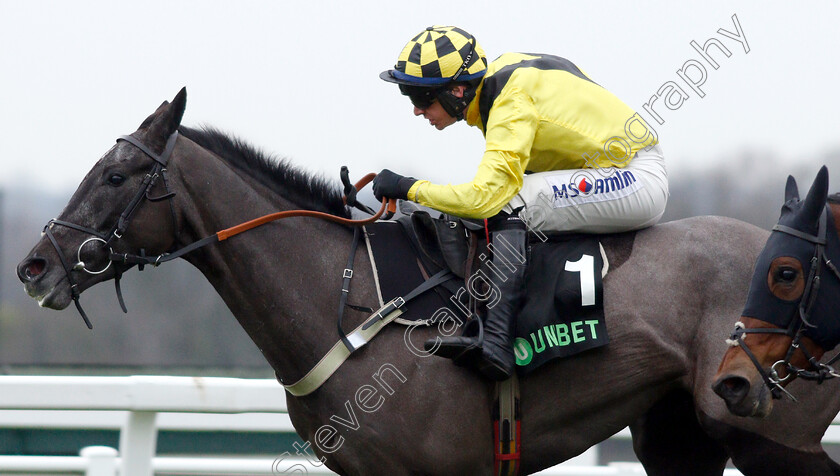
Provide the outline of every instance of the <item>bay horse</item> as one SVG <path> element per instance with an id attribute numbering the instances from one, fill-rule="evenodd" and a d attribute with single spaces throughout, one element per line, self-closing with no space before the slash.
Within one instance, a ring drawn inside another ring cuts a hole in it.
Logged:
<path id="1" fill-rule="evenodd" d="M 714 389 L 733 414 L 748 417 L 765 417 L 773 412 L 774 400 L 786 397 L 797 398 L 786 387 L 796 379 L 815 380 L 820 383 L 840 375 L 831 366 L 836 357 L 836 352 L 826 363 L 822 362 L 823 357 L 840 343 L 840 273 L 832 261 L 840 256 L 840 195 L 828 195 L 828 169 L 822 166 L 804 200 L 800 200 L 798 186 L 792 176 L 788 177 L 781 215 L 757 260 L 745 306 L 730 342 L 731 347 L 724 355 L 715 378 Z"/>
<path id="2" fill-rule="evenodd" d="M 721 475 L 728 458 L 747 475 L 785 474 L 791 467 L 806 475 L 838 474 L 837 467 L 821 450 L 820 439 L 840 405 L 832 390 L 821 388 L 801 396 L 806 405 L 778 404 L 767 421 L 732 416 L 711 390 L 712 377 L 726 348 L 724 340 L 742 304 L 752 267 L 768 232 L 739 221 L 720 217 L 699 217 L 661 224 L 641 231 L 602 237 L 611 269 L 604 279 L 604 309 L 611 339 L 609 345 L 543 366 L 521 379 L 521 472 L 533 473 L 573 457 L 630 425 L 636 453 L 650 475 Z M 130 137 L 119 141 L 94 165 L 59 216 L 16 270 L 28 293 L 43 306 L 60 310 L 77 301 L 80 293 L 94 284 L 120 277 L 132 264 L 108 260 L 116 254 L 155 256 L 179 250 L 238 223 L 276 211 L 304 208 L 349 217 L 338 187 L 270 157 L 232 137 L 211 129 L 195 130 L 180 125 L 187 101 L 185 88 L 150 115 Z M 319 389 L 304 397 L 287 393 L 289 414 L 310 458 L 322 458 L 330 469 L 344 475 L 490 475 L 493 469 L 491 407 L 493 384 L 445 359 L 421 357 L 408 350 L 406 328 L 393 324 L 348 359 Z M 290 218 L 196 249 L 182 256 L 206 276 L 284 384 L 294 381 L 310 370 L 338 339 L 334 315 L 354 231 L 348 226 L 311 218 Z M 349 302 L 357 306 L 379 307 L 368 253 L 356 253 Z M 414 328 L 410 336 L 415 348 L 442 331 L 433 326 Z M 358 326 L 370 314 L 349 308 L 345 326 Z M 279 464 L 277 474 L 293 474 Z"/>

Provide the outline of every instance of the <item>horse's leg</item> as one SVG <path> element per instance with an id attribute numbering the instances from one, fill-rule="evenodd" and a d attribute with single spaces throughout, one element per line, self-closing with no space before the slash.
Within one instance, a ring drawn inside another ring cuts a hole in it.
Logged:
<path id="1" fill-rule="evenodd" d="M 840 475 L 840 466 L 821 450 L 815 452 L 799 450 L 780 444 L 758 434 L 744 430 L 710 418 L 701 412 L 700 417 L 703 427 L 718 437 L 730 455 L 736 467 L 746 476 L 768 476 L 798 474 L 813 476 L 833 476 Z"/>
<path id="2" fill-rule="evenodd" d="M 692 398 L 690 394 L 682 390 L 675 390 L 660 400 L 649 410 L 630 426 L 633 437 L 633 445 L 637 456 L 644 466 L 648 475 L 666 475 L 670 476 L 682 474 L 718 476 L 722 474 L 728 458 L 724 447 L 709 437 L 703 430 L 698 422 Z"/>

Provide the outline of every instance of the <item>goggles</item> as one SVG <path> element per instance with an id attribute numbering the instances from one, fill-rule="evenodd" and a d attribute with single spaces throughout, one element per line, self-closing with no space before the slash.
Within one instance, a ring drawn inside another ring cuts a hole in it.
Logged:
<path id="1" fill-rule="evenodd" d="M 412 104 L 419 109 L 427 109 L 436 101 L 438 96 L 445 88 L 423 87 L 400 84 L 399 87 L 402 94 L 409 97 Z"/>

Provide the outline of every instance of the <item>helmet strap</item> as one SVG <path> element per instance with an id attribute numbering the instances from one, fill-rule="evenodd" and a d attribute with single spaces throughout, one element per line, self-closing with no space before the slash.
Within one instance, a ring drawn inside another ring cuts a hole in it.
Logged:
<path id="1" fill-rule="evenodd" d="M 457 96 L 448 88 L 441 92 L 437 97 L 438 100 L 444 110 L 452 117 L 459 121 L 464 119 L 464 113 L 466 109 L 475 96 L 476 88 L 472 87 L 468 87 L 464 90 L 462 98 Z"/>

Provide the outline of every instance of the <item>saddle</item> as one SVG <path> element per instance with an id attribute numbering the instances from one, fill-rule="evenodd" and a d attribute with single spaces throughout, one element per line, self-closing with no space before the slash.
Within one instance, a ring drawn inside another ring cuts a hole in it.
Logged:
<path id="1" fill-rule="evenodd" d="M 410 212 L 410 224 L 420 250 L 427 258 L 440 267 L 449 269 L 457 276 L 463 279 L 469 274 L 468 267 L 473 264 L 478 244 L 478 233 L 483 233 L 484 225 L 478 223 L 444 214 L 437 218 L 433 218 L 428 211 L 417 209 Z"/>
<path id="2" fill-rule="evenodd" d="M 447 280 L 432 292 L 409 303 L 400 319 L 405 324 L 434 324 L 444 314 L 463 324 L 464 335 L 477 335 L 486 307 L 493 304 L 493 270 L 488 267 L 486 233 L 482 223 L 442 214 L 437 217 L 409 202 L 402 202 L 401 211 L 404 215 L 396 220 L 381 220 L 365 227 L 365 235 L 377 278 L 382 303 L 405 294 L 439 271 L 449 269 L 458 279 Z M 549 361 L 606 345 L 609 340 L 603 309 L 603 282 L 608 266 L 599 235 L 579 234 L 546 236 L 541 234 L 529 234 L 528 263 L 525 278 L 527 291 L 525 301 L 517 319 L 513 340 L 518 374 L 526 375 Z"/>

